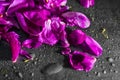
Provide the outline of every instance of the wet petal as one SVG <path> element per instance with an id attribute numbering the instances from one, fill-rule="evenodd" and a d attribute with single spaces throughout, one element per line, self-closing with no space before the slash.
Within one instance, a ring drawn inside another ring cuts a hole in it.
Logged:
<path id="1" fill-rule="evenodd" d="M 96 1 L 92 0 L 80 0 L 80 3 L 83 7 L 88 8 L 94 6 L 94 2 Z"/>
<path id="2" fill-rule="evenodd" d="M 45 20 L 45 25 L 41 33 L 40 34 L 41 38 L 43 39 L 43 43 L 47 44 L 52 45 L 56 44 L 58 40 L 55 35 L 53 31 L 52 32 L 51 24 L 51 20 L 49 18 L 46 22 Z"/>
<path id="3" fill-rule="evenodd" d="M 24 10 L 26 9 L 24 8 L 31 8 L 35 6 L 34 1 L 32 0 L 13 0 L 13 1 L 10 5 L 7 11 L 8 15 L 10 15 L 21 9 Z"/>
<path id="4" fill-rule="evenodd" d="M 91 37 L 89 36 L 87 36 L 85 40 L 81 45 L 80 43 L 80 47 L 85 51 L 95 56 L 99 56 L 102 55 L 103 50 L 100 44 Z"/>
<path id="5" fill-rule="evenodd" d="M 42 41 L 41 41 L 37 38 L 40 36 L 34 36 L 30 38 L 24 41 L 23 40 L 22 47 L 31 48 L 37 48 L 41 46 L 42 45 Z"/>
<path id="6" fill-rule="evenodd" d="M 54 0 L 56 1 L 52 0 L 44 0 L 45 5 L 44 6 L 49 9 L 55 8 L 56 7 L 65 6 L 67 2 L 67 0 Z"/>
<path id="7" fill-rule="evenodd" d="M 74 30 L 69 36 L 68 38 L 70 39 L 68 39 L 71 44 L 74 45 L 78 46 L 86 52 L 87 52 L 95 56 L 100 56 L 101 55 L 103 50 L 99 43 L 97 42 L 91 37 L 87 35 L 83 32 L 80 30 Z"/>
<path id="8" fill-rule="evenodd" d="M 82 43 L 83 43 L 83 42 L 86 38 L 86 34 L 80 30 L 75 30 L 73 31 L 69 34 L 69 35 L 68 39 L 71 44 L 74 45 L 78 45 Z"/>
<path id="9" fill-rule="evenodd" d="M 93 68 L 96 61 L 96 58 L 87 54 L 87 53 L 76 51 L 72 52 L 69 56 L 69 60 L 72 67 L 76 70 L 83 71 L 83 70 L 87 72 L 91 70 Z"/>
<path id="10" fill-rule="evenodd" d="M 41 32 L 41 28 L 43 27 L 39 26 L 40 27 L 37 26 L 27 19 L 25 18 L 27 17 L 23 17 L 25 16 L 21 13 L 16 13 L 17 18 L 21 28 L 27 33 L 30 35 L 36 35 L 34 36 L 39 35 L 37 34 Z"/>
<path id="11" fill-rule="evenodd" d="M 81 28 L 88 28 L 90 26 L 90 22 L 88 18 L 82 13 L 78 12 L 65 12 L 67 13 L 63 13 L 62 16 L 66 19 L 66 23 L 67 22 L 69 26 L 79 26 Z"/>
<path id="12" fill-rule="evenodd" d="M 24 12 L 24 16 L 33 23 L 38 26 L 43 26 L 43 25 L 46 19 L 47 21 L 48 17 L 49 19 L 50 13 L 48 10 L 44 9 L 38 10 L 40 9 L 35 9 L 37 10 L 31 10 Z"/>
<path id="13" fill-rule="evenodd" d="M 21 48 L 20 43 L 18 39 L 19 38 L 18 34 L 17 34 L 14 32 L 8 32 L 10 33 L 6 33 L 6 35 L 4 37 L 9 44 L 12 52 L 12 62 L 15 63 L 17 61 L 20 51 Z"/>
<path id="14" fill-rule="evenodd" d="M 28 59 L 32 59 L 31 55 L 26 51 L 22 49 L 20 51 L 20 55 L 26 57 Z"/>

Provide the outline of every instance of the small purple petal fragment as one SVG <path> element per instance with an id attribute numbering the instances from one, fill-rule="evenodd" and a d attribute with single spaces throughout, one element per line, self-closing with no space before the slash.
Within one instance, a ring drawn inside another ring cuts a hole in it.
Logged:
<path id="1" fill-rule="evenodd" d="M 20 51 L 20 55 L 26 57 L 28 59 L 32 59 L 31 55 L 26 51 L 22 49 Z"/>
<path id="2" fill-rule="evenodd" d="M 17 34 L 14 32 L 8 32 L 10 33 L 6 33 L 6 35 L 4 37 L 6 40 L 10 45 L 10 46 L 12 53 L 12 62 L 15 63 L 17 61 L 20 51 L 21 48 L 20 43 L 18 39 L 19 38 L 18 34 Z"/>
<path id="3" fill-rule="evenodd" d="M 66 20 L 66 24 L 67 22 L 69 26 L 79 26 L 81 28 L 88 28 L 90 26 L 90 22 L 88 18 L 82 13 L 78 12 L 65 12 L 67 13 L 63 13 L 62 15 Z"/>
<path id="4" fill-rule="evenodd" d="M 83 70 L 87 72 L 91 70 L 93 68 L 96 61 L 96 58 L 87 54 L 88 53 L 78 52 L 80 51 L 76 51 L 72 52 L 69 56 L 69 60 L 72 67 L 76 70 L 83 71 Z"/>
<path id="5" fill-rule="evenodd" d="M 42 45 L 42 41 L 39 41 L 38 37 L 39 39 L 39 36 L 35 36 L 35 37 L 30 38 L 24 41 L 23 40 L 22 47 L 31 48 L 37 48 L 41 46 Z"/>
<path id="6" fill-rule="evenodd" d="M 69 55 L 71 51 L 72 50 L 68 47 L 66 48 L 62 48 L 62 54 L 65 55 Z"/>
<path id="7" fill-rule="evenodd" d="M 94 6 L 95 2 L 94 0 L 80 0 L 80 3 L 83 7 L 88 8 Z"/>

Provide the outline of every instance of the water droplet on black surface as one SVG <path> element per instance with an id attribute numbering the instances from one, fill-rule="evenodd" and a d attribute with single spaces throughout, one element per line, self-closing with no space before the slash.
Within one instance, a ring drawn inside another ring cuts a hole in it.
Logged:
<path id="1" fill-rule="evenodd" d="M 106 70 L 103 70 L 103 74 L 106 74 L 107 73 Z"/>
<path id="2" fill-rule="evenodd" d="M 107 58 L 108 62 L 113 62 L 115 60 L 113 58 L 109 57 Z"/>

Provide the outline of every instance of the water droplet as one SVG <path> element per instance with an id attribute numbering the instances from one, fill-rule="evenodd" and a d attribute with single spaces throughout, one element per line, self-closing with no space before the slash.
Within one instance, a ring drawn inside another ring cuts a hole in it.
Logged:
<path id="1" fill-rule="evenodd" d="M 106 74 L 107 73 L 106 70 L 103 70 L 103 74 Z"/>
<path id="2" fill-rule="evenodd" d="M 110 64 L 112 65 L 110 66 L 115 67 L 115 64 L 113 63 Z"/>
<path id="3" fill-rule="evenodd" d="M 101 76 L 100 72 L 97 72 L 96 74 L 99 78 Z"/>
<path id="4" fill-rule="evenodd" d="M 108 62 L 113 62 L 115 60 L 113 58 L 109 57 L 107 58 Z"/>

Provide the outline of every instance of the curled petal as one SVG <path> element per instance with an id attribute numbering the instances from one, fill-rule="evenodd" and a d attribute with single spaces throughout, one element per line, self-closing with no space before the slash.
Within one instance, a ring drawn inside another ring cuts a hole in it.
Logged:
<path id="1" fill-rule="evenodd" d="M 83 7 L 88 8 L 94 6 L 94 2 L 96 1 L 92 0 L 80 0 L 80 3 Z"/>
<path id="2" fill-rule="evenodd" d="M 34 24 L 30 21 L 24 17 L 22 13 L 16 13 L 17 18 L 21 28 L 27 33 L 30 35 L 34 35 L 34 36 L 39 35 L 37 34 L 41 32 L 41 26 L 39 26 L 39 27 Z"/>
<path id="3" fill-rule="evenodd" d="M 43 26 L 43 25 L 46 19 L 47 21 L 48 17 L 49 19 L 50 13 L 48 10 L 44 9 L 38 10 L 40 9 L 35 9 L 37 10 L 32 10 L 24 12 L 24 16 L 30 21 L 36 25 L 39 26 Z"/>
<path id="4" fill-rule="evenodd" d="M 13 2 L 10 5 L 7 11 L 8 15 L 10 15 L 16 12 L 16 11 L 19 11 L 20 9 L 23 9 L 24 10 L 25 8 L 31 8 L 34 7 L 35 5 L 33 0 L 13 0 Z M 24 8 L 24 9 L 23 8 Z"/>
<path id="5" fill-rule="evenodd" d="M 95 55 L 93 56 L 98 56 L 102 55 L 102 52 L 103 50 L 100 44 L 93 39 L 92 37 L 88 36 L 87 36 L 85 40 L 81 45 L 80 43 L 80 47 L 85 51 L 89 53 Z"/>
<path id="6" fill-rule="evenodd" d="M 21 49 L 20 51 L 20 55 L 26 57 L 28 59 L 32 59 L 31 55 L 26 51 Z"/>
<path id="7" fill-rule="evenodd" d="M 17 34 L 14 32 L 8 32 L 10 33 L 6 33 L 4 37 L 9 44 L 12 52 L 12 61 L 14 64 L 17 60 L 20 52 L 21 47 L 20 43 L 18 39 L 19 38 L 18 34 Z"/>
<path id="8" fill-rule="evenodd" d="M 39 38 L 39 36 L 35 36 L 31 38 L 26 40 L 22 43 L 22 47 L 31 48 L 37 48 L 41 46 L 42 45 L 42 41 L 41 41 L 37 38 Z"/>
<path id="9" fill-rule="evenodd" d="M 55 35 L 53 31 L 52 32 L 51 24 L 51 20 L 49 18 L 46 22 L 45 20 L 45 25 L 41 33 L 40 34 L 41 38 L 43 39 L 43 43 L 47 44 L 52 45 L 56 44 L 58 40 Z"/>
<path id="10" fill-rule="evenodd" d="M 103 50 L 99 43 L 95 41 L 92 37 L 88 36 L 80 30 L 74 30 L 69 36 L 69 42 L 73 45 L 74 45 L 78 46 L 86 52 L 87 52 L 95 56 L 100 56 L 101 55 Z"/>
<path id="11" fill-rule="evenodd" d="M 67 13 L 63 13 L 62 16 L 67 20 L 65 21 L 69 24 L 67 25 L 74 26 L 79 26 L 81 28 L 88 28 L 90 26 L 90 22 L 88 18 L 82 13 L 78 12 L 65 12 Z"/>
<path id="12" fill-rule="evenodd" d="M 87 54 L 88 53 L 78 52 L 80 51 L 76 51 L 72 52 L 69 56 L 69 60 L 72 67 L 77 70 L 82 71 L 83 71 L 83 70 L 87 72 L 91 70 L 93 68 L 96 61 L 96 58 Z"/>

